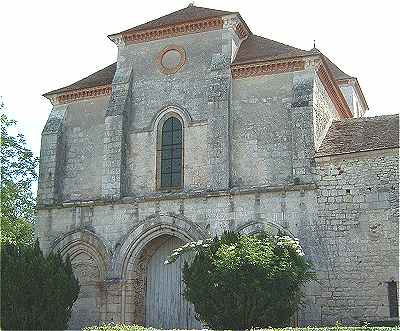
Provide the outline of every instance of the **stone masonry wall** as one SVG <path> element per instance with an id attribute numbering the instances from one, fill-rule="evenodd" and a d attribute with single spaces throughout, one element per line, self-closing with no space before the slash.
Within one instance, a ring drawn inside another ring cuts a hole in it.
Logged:
<path id="1" fill-rule="evenodd" d="M 101 181 L 103 157 L 104 115 L 106 105 L 108 101 L 108 96 L 98 98 L 71 104 L 66 113 L 64 128 L 64 137 L 65 159 L 63 166 L 63 175 L 60 179 L 62 184 L 62 195 L 63 201 L 90 200 L 101 198 Z"/>
<path id="2" fill-rule="evenodd" d="M 313 168 L 312 161 L 314 154 L 314 145 L 312 139 L 312 121 L 313 69 L 308 69 L 303 71 L 242 79 L 233 81 L 232 92 L 231 123 L 231 132 L 232 186 L 237 187 L 242 187 L 270 185 L 283 185 L 289 183 L 308 183 L 313 181 Z"/>
<path id="3" fill-rule="evenodd" d="M 156 191 L 155 159 L 157 140 L 157 129 L 156 124 L 160 117 L 173 108 L 180 113 L 186 127 L 184 140 L 185 144 L 184 162 L 187 169 L 184 180 L 185 190 L 204 189 L 208 187 L 226 188 L 229 180 L 229 171 L 227 167 L 229 160 L 228 154 L 229 144 L 227 136 L 228 108 L 230 93 L 230 80 L 229 61 L 231 54 L 232 32 L 228 29 L 207 32 L 154 41 L 143 44 L 138 44 L 120 47 L 118 56 L 119 70 L 127 66 L 132 66 L 131 99 L 130 108 L 127 112 L 128 129 L 126 167 L 126 177 L 120 180 L 127 182 L 127 195 L 138 195 Z M 185 54 L 185 62 L 178 72 L 172 75 L 168 75 L 162 72 L 159 57 L 161 52 L 168 46 L 183 47 Z M 218 110 L 214 113 L 210 111 L 210 105 L 217 101 L 210 93 L 218 93 Z M 187 144 L 192 144 L 193 148 L 185 149 Z"/>
<path id="4" fill-rule="evenodd" d="M 230 72 L 231 53 L 239 43 L 229 25 L 224 29 L 128 45 L 119 44 L 118 63 L 110 96 L 55 106 L 43 131 L 38 200 L 38 216 L 37 233 L 45 253 L 58 250 L 71 256 L 73 265 L 82 283 L 83 292 L 75 306 L 71 328 L 99 322 L 143 322 L 145 314 L 144 300 L 146 264 L 162 236 L 175 236 L 184 241 L 204 238 L 230 230 L 253 233 L 263 229 L 272 231 L 283 230 L 299 239 L 307 258 L 313 261 L 319 280 L 306 285 L 306 305 L 299 313 L 301 325 L 357 322 L 363 320 L 388 319 L 386 281 L 398 280 L 398 151 L 381 151 L 323 158 L 313 158 L 332 121 L 338 118 L 335 109 L 316 73 L 311 61 L 300 71 L 232 80 Z M 158 123 L 172 111 L 180 117 L 184 127 L 184 186 L 181 192 L 158 192 L 156 186 Z M 186 57 L 184 65 L 173 75 L 162 73 L 158 56 L 168 46 L 183 47 Z"/>
<path id="5" fill-rule="evenodd" d="M 63 142 L 64 121 L 66 110 L 68 109 L 68 105 L 58 105 L 53 107 L 42 133 L 40 158 L 38 190 L 37 201 L 38 205 L 50 205 L 57 204 L 61 199 L 62 189 L 60 184 L 63 174 L 64 151 Z"/>
<path id="6" fill-rule="evenodd" d="M 333 120 L 338 120 L 339 118 L 338 114 L 332 101 L 326 91 L 324 87 L 317 74 L 316 73 L 314 77 L 313 96 L 313 110 L 314 136 L 315 150 L 318 150 Z"/>
<path id="7" fill-rule="evenodd" d="M 114 204 L 97 202 L 90 204 L 66 204 L 62 207 L 38 211 L 39 222 L 37 230 L 42 246 L 45 252 L 62 248 L 64 254 L 71 253 L 76 245 L 82 245 L 77 248 L 76 261 L 72 258 L 73 265 L 82 265 L 79 259 L 85 254 L 85 258 L 90 260 L 90 270 L 104 270 L 95 275 L 96 283 L 90 279 L 84 282 L 85 293 L 76 305 L 80 310 L 90 312 L 92 318 L 100 316 L 101 321 L 143 321 L 143 300 L 131 295 L 143 282 L 136 268 L 146 268 L 141 258 L 146 250 L 148 234 L 171 235 L 185 234 L 189 240 L 207 237 L 229 229 L 249 233 L 253 233 L 262 229 L 274 231 L 278 229 L 285 230 L 304 241 L 308 234 L 304 230 L 304 226 L 310 223 L 315 223 L 315 195 L 312 186 L 291 186 L 284 188 L 274 188 L 242 192 L 211 194 L 172 194 L 168 197 L 124 198 L 124 202 Z M 87 317 L 74 314 L 74 325 L 84 325 Z M 135 260 L 132 256 L 134 247 L 141 247 L 143 243 Z M 305 247 L 306 252 L 311 249 Z"/>
<path id="8" fill-rule="evenodd" d="M 315 240 L 312 257 L 319 270 L 318 274 L 320 295 L 308 297 L 309 309 L 317 310 L 311 315 L 320 316 L 320 321 L 308 321 L 312 323 L 334 324 L 337 320 L 343 323 L 357 323 L 361 321 L 382 320 L 389 319 L 387 282 L 394 280 L 399 282 L 399 226 L 398 149 L 377 151 L 321 158 L 317 158 L 318 182 L 317 198 L 318 204 L 318 222 L 309 226 L 307 230 Z"/>
<path id="9" fill-rule="evenodd" d="M 292 101 L 293 81 L 293 73 L 287 73 L 276 75 L 233 80 L 233 90 L 231 130 L 232 186 L 240 186 L 275 185 L 284 184 L 292 181 L 291 142 L 291 125 L 290 114 Z"/>

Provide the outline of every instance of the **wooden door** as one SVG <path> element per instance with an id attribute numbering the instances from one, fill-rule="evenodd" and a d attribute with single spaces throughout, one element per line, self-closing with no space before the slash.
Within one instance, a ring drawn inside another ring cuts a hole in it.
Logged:
<path id="1" fill-rule="evenodd" d="M 183 290 L 182 271 L 184 263 L 184 258 L 180 258 L 174 263 L 165 265 L 164 262 L 174 249 L 182 245 L 182 241 L 175 237 L 168 237 L 165 241 L 155 252 L 149 262 L 147 269 L 146 294 L 146 326 L 165 329 L 201 329 L 201 323 L 194 318 L 194 311 L 193 306 L 186 301 L 183 296 Z"/>

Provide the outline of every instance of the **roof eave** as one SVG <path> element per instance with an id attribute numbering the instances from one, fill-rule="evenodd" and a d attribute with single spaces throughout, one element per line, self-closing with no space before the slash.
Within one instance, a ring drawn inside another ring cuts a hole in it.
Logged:
<path id="1" fill-rule="evenodd" d="M 141 33 L 157 29 L 166 28 L 174 26 L 176 24 L 165 24 L 167 25 L 162 25 L 156 28 L 147 28 L 135 30 L 130 29 L 124 30 L 120 32 L 108 35 L 107 37 L 114 42 L 115 37 L 116 38 L 122 38 L 126 35 L 137 33 Z M 251 35 L 251 31 L 241 16 L 239 12 L 232 12 L 231 14 L 221 15 L 217 15 L 208 17 L 205 19 L 222 18 L 223 18 L 237 15 L 242 22 L 245 26 L 249 33 Z M 195 19 L 193 20 L 188 20 L 177 23 L 178 24 L 185 24 L 194 23 L 200 21 L 202 21 L 202 19 Z"/>
<path id="2" fill-rule="evenodd" d="M 356 150 L 344 152 L 332 153 L 325 153 L 327 154 L 321 153 L 317 153 L 313 156 L 316 158 L 333 157 L 337 156 L 337 157 L 346 155 L 360 153 L 364 153 L 373 151 L 388 150 L 395 149 L 399 149 L 400 147 L 399 145 L 395 146 L 394 144 L 393 146 L 389 146 L 378 148 L 374 148 L 362 150 Z"/>
<path id="3" fill-rule="evenodd" d="M 350 77 L 352 78 L 347 78 L 338 80 L 338 84 L 340 85 L 348 83 L 349 81 L 353 83 L 354 83 L 355 90 L 357 94 L 360 99 L 365 111 L 369 110 L 369 107 L 364 94 L 359 83 L 357 78 L 355 77 Z"/>
<path id="4" fill-rule="evenodd" d="M 353 117 L 353 115 L 349 107 L 341 90 L 339 86 L 338 82 L 334 77 L 334 76 L 327 63 L 325 55 L 324 56 L 321 52 L 319 56 L 321 60 L 322 64 L 324 67 L 329 76 L 329 78 L 334 86 L 337 93 L 340 99 L 340 102 L 342 106 L 344 111 L 344 112 L 347 113 L 342 115 L 347 115 L 349 117 Z"/>
<path id="5" fill-rule="evenodd" d="M 262 63 L 277 61 L 282 60 L 295 59 L 302 58 L 315 57 L 319 55 L 311 54 L 306 54 L 302 55 L 290 56 L 274 57 L 263 59 L 251 59 L 243 61 L 237 62 L 234 61 L 231 65 L 231 66 L 242 65 L 246 65 Z"/>

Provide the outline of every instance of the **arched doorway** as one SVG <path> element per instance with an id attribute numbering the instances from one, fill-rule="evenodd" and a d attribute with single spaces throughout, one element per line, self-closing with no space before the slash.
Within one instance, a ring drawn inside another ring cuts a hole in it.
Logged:
<path id="1" fill-rule="evenodd" d="M 174 263 L 166 265 L 164 262 L 174 249 L 184 244 L 182 240 L 176 237 L 167 235 L 157 238 L 148 244 L 153 246 L 152 253 L 149 258 L 146 270 L 145 314 L 145 322 L 147 326 L 164 329 L 196 329 L 201 328 L 201 323 L 194 318 L 194 310 L 193 305 L 187 302 L 183 296 L 184 285 L 182 279 L 182 273 L 185 257 L 181 257 Z"/>

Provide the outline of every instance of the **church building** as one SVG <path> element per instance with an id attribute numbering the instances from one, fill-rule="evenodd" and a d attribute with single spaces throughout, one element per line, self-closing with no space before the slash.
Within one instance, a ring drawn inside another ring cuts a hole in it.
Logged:
<path id="1" fill-rule="evenodd" d="M 74 306 L 70 325 L 71 329 L 113 321 L 170 329 L 175 328 L 194 329 L 203 327 L 195 318 L 193 307 L 182 297 L 181 260 L 168 266 L 163 263 L 173 249 L 187 242 L 211 237 L 228 230 L 251 234 L 264 230 L 275 232 L 279 230 L 299 239 L 307 259 L 313 262 L 318 281 L 310 282 L 305 289 L 305 304 L 294 317 L 300 325 L 358 324 L 362 322 L 398 320 L 399 244 L 399 119 L 398 114 L 364 118 L 368 105 L 357 78 L 344 72 L 317 49 L 303 50 L 253 34 L 239 13 L 205 8 L 191 6 L 107 37 L 119 48 L 116 62 L 70 85 L 44 94 L 53 106 L 42 133 L 37 208 L 37 233 L 44 253 L 60 251 L 63 256 L 69 255 L 82 288 Z"/>

